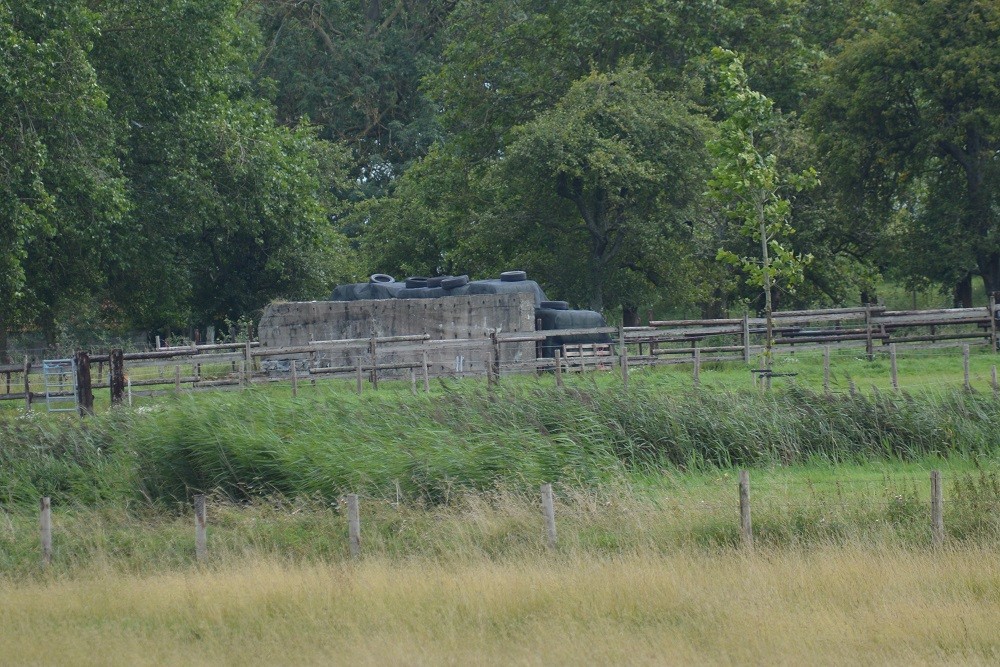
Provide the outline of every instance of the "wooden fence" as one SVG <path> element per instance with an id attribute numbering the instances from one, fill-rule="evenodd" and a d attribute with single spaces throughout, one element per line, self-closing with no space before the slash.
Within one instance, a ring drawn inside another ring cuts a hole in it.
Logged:
<path id="1" fill-rule="evenodd" d="M 941 472 L 933 469 L 930 473 L 930 505 L 927 525 L 932 548 L 939 549 L 944 546 L 947 536 L 944 517 L 944 500 Z M 738 479 L 738 503 L 734 507 L 734 520 L 738 521 L 741 547 L 751 552 L 754 547 L 754 533 L 751 509 L 750 471 L 740 469 Z M 347 532 L 346 536 L 347 550 L 351 558 L 356 559 L 362 557 L 362 525 L 359 494 L 351 493 L 343 497 L 346 506 Z M 203 493 L 193 495 L 194 534 L 193 553 L 198 562 L 206 560 L 209 556 L 207 499 Z M 544 530 L 545 546 L 551 551 L 558 551 L 555 496 L 552 483 L 545 483 L 540 488 L 541 526 Z M 50 566 L 53 560 L 52 502 L 49 497 L 42 497 L 39 504 L 40 508 L 39 525 L 40 563 L 43 568 Z"/>
<path id="2" fill-rule="evenodd" d="M 359 393 L 366 382 L 377 388 L 380 378 L 410 379 L 412 390 L 417 392 L 418 378 L 427 392 L 431 377 L 484 375 L 491 384 L 503 374 L 552 371 L 561 385 L 563 372 L 619 367 L 627 387 L 629 365 L 693 364 L 693 380 L 698 384 L 700 364 L 711 361 L 748 362 L 763 349 L 765 320 L 747 316 L 733 319 L 651 321 L 648 326 L 585 328 L 552 332 L 492 333 L 480 339 L 434 340 L 427 334 L 321 341 L 294 347 L 270 348 L 251 342 L 160 348 L 151 351 L 124 353 L 120 350 L 94 355 L 79 351 L 76 356 L 79 371 L 77 391 L 83 412 L 93 411 L 93 390 L 109 389 L 113 405 L 127 401 L 133 396 L 161 395 L 184 390 L 236 389 L 259 383 L 291 382 L 293 395 L 301 383 L 336 377 L 354 377 Z M 828 375 L 830 348 L 857 347 L 871 360 L 880 349 L 890 356 L 894 372 L 897 346 L 983 345 L 997 351 L 996 302 L 992 299 L 986 308 L 893 311 L 877 306 L 806 311 L 787 311 L 774 313 L 774 346 L 791 350 L 824 347 Z M 0 401 L 23 401 L 27 410 L 45 394 L 39 391 L 38 365 L 27 358 L 20 364 L 0 366 L 0 378 L 4 383 Z M 562 338 L 574 336 L 605 337 L 609 344 L 562 345 L 551 358 L 543 356 L 543 345 L 555 333 Z M 501 345 L 536 343 L 534 358 L 502 362 Z M 455 369 L 428 366 L 428 355 L 443 351 L 455 353 Z M 330 353 L 349 351 L 354 365 L 332 365 Z M 483 362 L 470 371 L 463 362 L 472 354 Z"/>

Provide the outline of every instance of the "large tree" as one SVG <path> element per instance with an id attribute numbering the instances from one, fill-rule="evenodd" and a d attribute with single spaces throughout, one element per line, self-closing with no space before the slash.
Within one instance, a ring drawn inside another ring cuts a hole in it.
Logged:
<path id="1" fill-rule="evenodd" d="M 951 226 L 938 236 L 942 244 L 952 238 L 962 245 L 945 249 L 959 265 L 951 275 L 955 280 L 967 280 L 970 265 L 981 276 L 988 292 L 1000 289 L 1000 161 L 1000 5 L 990 0 L 886 0 L 880 20 L 871 28 L 858 33 L 829 64 L 822 92 L 810 116 L 831 164 L 830 174 L 855 203 L 860 225 L 869 220 L 887 226 L 890 219 L 919 221 L 932 210 L 936 219 L 931 227 Z M 934 262 L 921 262 L 910 270 L 934 279 L 946 276 Z"/>
<path id="2" fill-rule="evenodd" d="M 98 86 L 97 76 L 89 59 L 93 40 L 97 35 L 97 16 L 82 2 L 71 0 L 25 0 L 15 3 L 0 2 L 0 356 L 4 350 L 3 334 L 13 325 L 41 325 L 50 339 L 54 336 L 56 314 L 61 306 L 103 285 L 99 258 L 105 256 L 107 236 L 122 218 L 126 206 L 124 183 L 115 151 L 116 128 L 107 106 L 107 94 Z"/>
<path id="3" fill-rule="evenodd" d="M 575 250 L 584 257 L 589 308 L 600 311 L 605 307 L 608 296 L 606 286 L 615 273 L 659 247 L 659 238 L 686 234 L 685 221 L 690 220 L 704 161 L 702 124 L 687 102 L 657 90 L 645 73 L 628 67 L 606 73 L 594 72 L 574 83 L 554 107 L 513 130 L 510 146 L 495 163 L 505 178 L 522 190 L 532 191 L 536 202 L 548 205 L 535 213 L 535 221 L 552 234 L 574 235 L 583 241 Z M 615 295 L 614 305 L 620 305 L 627 295 Z"/>

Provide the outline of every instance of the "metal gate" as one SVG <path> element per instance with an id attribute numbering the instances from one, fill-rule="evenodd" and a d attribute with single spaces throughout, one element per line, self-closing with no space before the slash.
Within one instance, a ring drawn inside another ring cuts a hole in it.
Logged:
<path id="1" fill-rule="evenodd" d="M 79 398 L 77 392 L 77 371 L 75 359 L 65 359 L 43 360 L 42 366 L 45 389 L 46 407 L 49 412 L 78 412 Z"/>

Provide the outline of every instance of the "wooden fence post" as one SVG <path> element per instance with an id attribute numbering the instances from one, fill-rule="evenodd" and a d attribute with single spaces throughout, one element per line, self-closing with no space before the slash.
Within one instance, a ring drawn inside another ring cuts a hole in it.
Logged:
<path id="1" fill-rule="evenodd" d="M 24 359 L 23 374 L 23 379 L 25 399 L 25 408 L 26 412 L 31 412 L 31 401 L 30 382 L 29 380 L 31 363 L 27 354 Z"/>
<path id="2" fill-rule="evenodd" d="M 297 397 L 298 386 L 297 371 L 297 364 L 294 358 L 291 362 L 291 392 L 293 398 Z"/>
<path id="3" fill-rule="evenodd" d="M 40 498 L 40 538 L 42 554 L 41 564 L 43 568 L 48 566 L 51 562 L 52 554 L 51 506 L 50 496 Z"/>
<path id="4" fill-rule="evenodd" d="M 943 511 L 943 496 L 941 480 L 941 475 L 939 470 L 933 470 L 930 475 L 931 481 L 931 495 L 932 543 L 935 548 L 939 548 L 943 546 L 945 534 L 944 530 Z"/>
<path id="5" fill-rule="evenodd" d="M 360 557 L 361 541 L 360 525 L 359 500 L 357 494 L 349 494 L 346 496 L 348 513 L 350 554 L 352 558 L 356 558 Z"/>
<path id="6" fill-rule="evenodd" d="M 124 401 L 125 382 L 124 369 L 124 358 L 122 349 L 112 349 L 109 353 L 109 383 L 112 406 L 120 406 Z"/>
<path id="7" fill-rule="evenodd" d="M 181 368 L 178 364 L 175 367 L 175 394 L 179 394 L 181 390 Z"/>
<path id="8" fill-rule="evenodd" d="M 426 350 L 422 350 L 422 367 L 425 393 L 429 393 L 430 390 L 429 375 L 428 359 Z"/>
<path id="9" fill-rule="evenodd" d="M 693 353 L 693 382 L 695 387 L 700 387 L 700 367 L 701 363 L 700 354 L 700 349 L 694 346 Z"/>
<path id="10" fill-rule="evenodd" d="M 77 378 L 77 384 L 76 388 L 79 404 L 79 413 L 81 416 L 94 414 L 94 400 L 91 379 L 89 354 L 84 351 L 77 351 L 75 355 Z"/>
<path id="11" fill-rule="evenodd" d="M 411 395 L 415 396 L 417 395 L 416 380 L 416 368 L 410 368 L 411 391 Z"/>
<path id="12" fill-rule="evenodd" d="M 824 370 L 823 383 L 824 393 L 828 395 L 830 394 L 830 346 L 826 345 L 824 348 Z"/>
<path id="13" fill-rule="evenodd" d="M 619 360 L 622 374 L 623 388 L 626 392 L 628 389 L 628 353 L 624 329 L 624 325 L 619 325 Z"/>
<path id="14" fill-rule="evenodd" d="M 492 355 L 491 359 L 492 371 L 494 377 L 494 381 L 498 383 L 500 379 L 501 371 L 501 357 L 500 344 L 497 335 L 496 330 L 492 330 L 490 334 Z"/>
<path id="15" fill-rule="evenodd" d="M 995 399 L 1000 393 L 1000 383 L 998 383 L 997 366 L 995 364 L 991 368 L 991 384 L 993 391 Z"/>
<path id="16" fill-rule="evenodd" d="M 896 344 L 891 342 L 890 347 L 890 367 L 891 381 L 893 389 L 898 391 L 899 389 L 897 365 Z"/>
<path id="17" fill-rule="evenodd" d="M 752 549 L 753 545 L 753 538 L 750 503 L 750 487 L 749 474 L 747 470 L 739 470 L 739 477 L 740 526 L 741 542 L 745 548 Z"/>
<path id="18" fill-rule="evenodd" d="M 745 311 L 743 315 L 742 322 L 743 355 L 744 363 L 750 364 L 750 353 L 751 355 L 750 344 L 749 317 L 747 312 Z"/>
<path id="19" fill-rule="evenodd" d="M 356 388 L 357 394 L 361 395 L 363 390 L 363 383 L 362 360 L 360 354 L 359 354 L 356 361 Z"/>
<path id="20" fill-rule="evenodd" d="M 371 355 L 372 367 L 370 378 L 373 390 L 378 390 L 377 354 L 377 336 L 373 327 L 370 342 L 370 346 L 369 350 Z"/>
<path id="21" fill-rule="evenodd" d="M 562 374 L 561 359 L 561 353 L 558 349 L 554 352 L 556 384 L 559 388 L 563 386 Z"/>
<path id="22" fill-rule="evenodd" d="M 997 337 L 996 314 L 996 294 L 991 292 L 989 299 L 989 307 L 990 335 L 991 353 L 997 353 Z"/>
<path id="23" fill-rule="evenodd" d="M 867 361 L 873 361 L 874 359 L 873 341 L 872 334 L 871 308 L 870 304 L 865 304 L 866 348 Z"/>
<path id="24" fill-rule="evenodd" d="M 970 361 L 970 346 L 966 343 L 963 347 L 963 360 L 964 386 L 965 390 L 969 391 L 971 390 L 970 377 L 970 371 L 969 367 Z"/>
<path id="25" fill-rule="evenodd" d="M 541 501 L 545 525 L 547 547 L 553 551 L 557 545 L 557 537 L 554 510 L 554 502 L 552 486 L 550 483 L 546 483 L 541 486 Z"/>
<path id="26" fill-rule="evenodd" d="M 195 552 L 197 561 L 203 561 L 207 556 L 207 529 L 206 500 L 204 494 L 196 494 L 193 498 L 195 514 Z"/>

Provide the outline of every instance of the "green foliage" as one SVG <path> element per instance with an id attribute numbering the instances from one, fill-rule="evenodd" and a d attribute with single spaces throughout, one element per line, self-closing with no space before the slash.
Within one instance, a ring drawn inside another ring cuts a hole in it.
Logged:
<path id="1" fill-rule="evenodd" d="M 997 152 L 1000 147 L 1000 93 L 995 74 L 1000 66 L 1000 11 L 995 3 L 964 0 L 887 0 L 870 28 L 860 31 L 826 67 L 822 90 L 809 115 L 831 164 L 830 173 L 844 193 L 854 192 L 855 217 L 886 226 L 890 219 L 905 225 L 903 235 L 888 227 L 888 238 L 903 238 L 904 245 L 888 258 L 907 257 L 905 272 L 915 279 L 960 281 L 971 270 L 981 274 L 990 292 L 1000 287 L 1000 247 L 997 242 Z M 946 263 L 934 260 L 942 252 L 955 259 Z M 920 241 L 930 231 L 938 241 L 929 244 Z"/>

